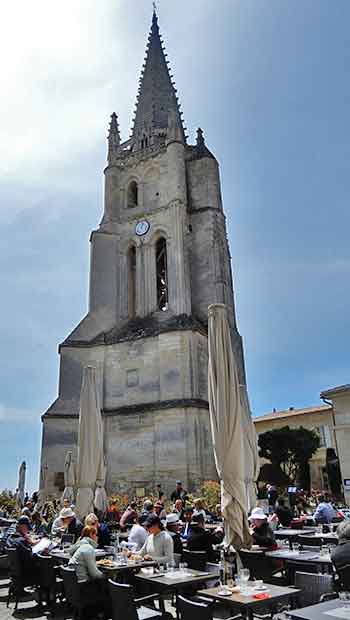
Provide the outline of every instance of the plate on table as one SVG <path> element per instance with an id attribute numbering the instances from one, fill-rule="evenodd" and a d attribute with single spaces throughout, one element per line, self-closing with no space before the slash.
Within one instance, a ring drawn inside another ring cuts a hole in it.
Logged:
<path id="1" fill-rule="evenodd" d="M 268 590 L 267 586 L 265 585 L 261 585 L 263 586 L 257 586 L 253 587 L 253 590 L 256 592 L 264 592 Z"/>
<path id="2" fill-rule="evenodd" d="M 220 596 L 231 596 L 232 594 L 233 593 L 229 590 L 225 590 L 224 589 L 220 590 L 217 594 Z"/>

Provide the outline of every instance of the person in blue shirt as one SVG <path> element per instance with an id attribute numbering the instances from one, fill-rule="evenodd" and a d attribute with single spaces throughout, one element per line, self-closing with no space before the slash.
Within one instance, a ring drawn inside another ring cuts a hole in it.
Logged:
<path id="1" fill-rule="evenodd" d="M 314 521 L 315 519 L 316 524 L 327 524 L 331 523 L 336 516 L 336 512 L 332 506 L 330 502 L 330 498 L 326 495 L 320 494 L 317 499 L 318 503 L 316 510 L 313 515 Z"/>

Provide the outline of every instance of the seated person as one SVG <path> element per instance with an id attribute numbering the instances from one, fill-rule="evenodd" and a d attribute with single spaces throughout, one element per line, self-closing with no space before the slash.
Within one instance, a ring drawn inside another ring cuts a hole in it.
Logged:
<path id="1" fill-rule="evenodd" d="M 33 512 L 32 517 L 32 533 L 38 536 L 48 536 L 49 528 L 47 523 L 42 517 L 39 512 Z"/>
<path id="2" fill-rule="evenodd" d="M 22 514 L 18 519 L 15 532 L 7 538 L 7 546 L 10 548 L 15 548 L 17 551 L 21 566 L 23 570 L 23 575 L 24 581 L 35 581 L 37 570 L 36 559 L 32 552 L 32 548 L 35 543 L 31 538 L 30 534 L 31 528 L 31 523 L 28 517 Z"/>
<path id="3" fill-rule="evenodd" d="M 167 515 L 163 504 L 159 501 L 157 501 L 154 505 L 154 511 L 157 516 L 163 521 L 164 520 L 166 520 Z"/>
<path id="4" fill-rule="evenodd" d="M 128 542 L 134 544 L 136 548 L 136 551 L 139 551 L 143 546 L 145 542 L 148 537 L 148 533 L 145 524 L 148 518 L 146 515 L 141 514 L 138 518 L 137 523 L 133 525 L 129 533 Z"/>
<path id="5" fill-rule="evenodd" d="M 255 507 L 249 517 L 251 525 L 250 533 L 251 533 L 254 545 L 258 545 L 260 547 L 270 548 L 271 547 L 275 547 L 276 545 L 274 534 L 271 528 L 268 523 L 266 515 L 260 507 Z"/>
<path id="6" fill-rule="evenodd" d="M 91 513 L 86 516 L 84 523 L 84 527 L 89 526 L 95 527 L 97 531 L 98 538 L 97 539 L 99 548 L 102 548 L 106 546 L 110 546 L 111 542 L 111 536 L 110 531 L 107 525 L 103 523 L 99 523 L 98 517 L 93 513 Z"/>
<path id="7" fill-rule="evenodd" d="M 320 494 L 317 498 L 318 504 L 316 510 L 313 515 L 314 521 L 315 519 L 316 524 L 328 524 L 332 522 L 332 519 L 336 517 L 336 512 L 332 506 L 330 502 L 330 498 L 326 495 Z"/>
<path id="8" fill-rule="evenodd" d="M 166 516 L 166 530 L 170 535 L 172 537 L 174 553 L 182 555 L 183 547 L 182 541 L 179 532 L 181 526 L 177 513 L 172 513 Z"/>
<path id="9" fill-rule="evenodd" d="M 191 523 L 193 515 L 193 510 L 192 506 L 188 506 L 184 508 L 183 513 L 182 521 L 183 523 L 180 535 L 182 539 L 186 540 L 189 534 L 191 527 Z"/>
<path id="10" fill-rule="evenodd" d="M 154 506 L 153 501 L 147 499 L 147 500 L 144 501 L 143 508 L 141 514 L 143 514 L 147 516 L 154 513 Z"/>
<path id="11" fill-rule="evenodd" d="M 223 522 L 223 517 L 221 508 L 221 504 L 217 504 L 215 510 L 215 514 L 214 512 L 213 517 L 214 521 L 219 522 Z"/>
<path id="12" fill-rule="evenodd" d="M 74 568 L 80 588 L 80 593 L 84 600 L 84 603 L 88 602 L 95 611 L 104 609 L 107 613 L 106 605 L 108 608 L 108 595 L 105 591 L 105 585 L 104 574 L 98 568 L 96 564 L 97 532 L 96 528 L 91 526 L 87 526 L 83 528 L 81 538 L 72 548 L 70 552 L 72 556 L 67 566 Z"/>
<path id="13" fill-rule="evenodd" d="M 187 549 L 191 551 L 205 551 L 207 554 L 207 559 L 211 562 L 216 560 L 216 555 L 212 545 L 220 544 L 220 539 L 216 535 L 206 531 L 205 528 L 205 521 L 202 514 L 193 515 L 190 526 L 190 531 L 187 538 Z"/>
<path id="14" fill-rule="evenodd" d="M 139 553 L 145 560 L 153 560 L 159 563 L 165 563 L 172 562 L 174 558 L 173 556 L 174 548 L 173 541 L 169 533 L 165 531 L 161 521 L 158 516 L 154 514 L 150 514 L 145 523 L 146 530 L 150 533 Z"/>
<path id="15" fill-rule="evenodd" d="M 203 500 L 200 498 L 198 498 L 194 500 L 194 505 L 193 516 L 202 515 L 205 521 L 207 515 L 203 505 Z"/>
<path id="16" fill-rule="evenodd" d="M 108 508 L 107 507 L 105 518 L 106 522 L 119 523 L 121 515 L 118 509 L 116 500 L 110 500 Z"/>
<path id="17" fill-rule="evenodd" d="M 135 523 L 137 519 L 137 514 L 136 510 L 137 504 L 136 502 L 131 502 L 126 509 L 121 517 L 119 525 L 121 530 L 125 530 L 127 526 L 127 525 L 131 525 Z"/>
<path id="18" fill-rule="evenodd" d="M 174 505 L 172 513 L 178 515 L 179 520 L 182 520 L 183 518 L 183 503 L 182 499 L 176 499 Z"/>
<path id="19" fill-rule="evenodd" d="M 59 516 L 59 520 L 56 519 L 52 527 L 52 532 L 51 532 L 53 536 L 61 536 L 65 534 L 73 535 L 76 541 L 79 538 L 83 528 L 83 524 L 78 520 L 75 514 L 71 508 L 63 508 L 60 512 Z"/>
<path id="20" fill-rule="evenodd" d="M 337 546 L 332 550 L 331 555 L 331 559 L 336 569 L 338 569 L 350 564 L 350 521 L 346 520 L 339 524 L 337 528 L 337 532 L 339 540 Z"/>
<path id="21" fill-rule="evenodd" d="M 275 513 L 278 519 L 279 524 L 283 526 L 284 527 L 289 527 L 293 519 L 293 514 L 290 508 L 285 504 L 285 500 L 283 497 L 279 497 L 277 501 L 277 506 L 275 510 Z"/>

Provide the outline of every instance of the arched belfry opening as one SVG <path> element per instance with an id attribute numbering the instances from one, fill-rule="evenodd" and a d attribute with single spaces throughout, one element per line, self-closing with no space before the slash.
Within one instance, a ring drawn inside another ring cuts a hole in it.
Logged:
<path id="1" fill-rule="evenodd" d="M 165 237 L 161 237 L 157 242 L 155 247 L 156 253 L 156 267 L 157 289 L 157 306 L 159 310 L 164 311 L 168 310 L 168 276 L 167 253 L 167 245 Z"/>
<path id="2" fill-rule="evenodd" d="M 127 203 L 129 208 L 132 208 L 138 206 L 139 197 L 138 186 L 137 182 L 133 180 L 129 183 L 127 195 Z"/>
<path id="3" fill-rule="evenodd" d="M 128 295 L 128 315 L 129 319 L 134 319 L 136 316 L 136 248 L 133 244 L 128 251 Z"/>

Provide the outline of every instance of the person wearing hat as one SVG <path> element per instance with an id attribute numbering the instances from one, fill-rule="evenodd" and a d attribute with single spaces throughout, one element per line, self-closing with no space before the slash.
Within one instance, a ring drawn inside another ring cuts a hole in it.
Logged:
<path id="1" fill-rule="evenodd" d="M 169 513 L 166 518 L 166 530 L 172 538 L 173 543 L 174 553 L 182 555 L 183 547 L 182 541 L 179 533 L 180 527 L 180 523 L 178 515 L 175 513 Z"/>
<path id="2" fill-rule="evenodd" d="M 30 532 L 32 528 L 30 520 L 26 515 L 21 515 L 17 521 L 16 530 L 7 540 L 7 546 L 10 548 L 16 548 L 18 556 L 23 572 L 23 580 L 26 582 L 31 580 L 35 583 L 35 578 L 37 574 L 36 558 L 32 555 L 32 546 L 36 543 L 31 539 Z"/>
<path id="3" fill-rule="evenodd" d="M 144 514 L 140 514 L 137 521 L 132 527 L 129 534 L 128 542 L 134 544 L 136 548 L 136 551 L 139 551 L 143 546 L 145 542 L 148 537 L 148 533 L 145 524 L 148 518 L 148 516 Z"/>
<path id="4" fill-rule="evenodd" d="M 248 519 L 251 525 L 250 533 L 252 534 L 253 544 L 266 548 L 274 547 L 276 544 L 273 531 L 272 530 L 268 523 L 267 516 L 264 512 L 261 507 L 257 507 L 253 509 L 251 514 Z"/>
<path id="5" fill-rule="evenodd" d="M 170 498 L 172 502 L 174 502 L 178 499 L 180 499 L 184 502 L 185 502 L 187 498 L 187 494 L 186 490 L 182 487 L 182 483 L 179 479 L 176 482 L 176 487 L 174 491 L 171 494 Z"/>
<path id="6" fill-rule="evenodd" d="M 154 514 L 150 514 L 145 523 L 145 526 L 149 534 L 147 539 L 141 549 L 139 553 L 145 560 L 153 560 L 159 563 L 168 563 L 173 561 L 174 546 L 173 541 L 169 533 L 165 531 L 162 523 L 158 516 Z"/>
<path id="7" fill-rule="evenodd" d="M 76 541 L 80 536 L 81 532 L 83 528 L 83 524 L 78 520 L 73 510 L 69 507 L 70 508 L 64 508 L 60 511 L 59 518 L 55 520 L 55 521 L 52 527 L 52 535 L 55 536 L 65 534 L 73 535 Z"/>

